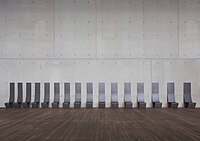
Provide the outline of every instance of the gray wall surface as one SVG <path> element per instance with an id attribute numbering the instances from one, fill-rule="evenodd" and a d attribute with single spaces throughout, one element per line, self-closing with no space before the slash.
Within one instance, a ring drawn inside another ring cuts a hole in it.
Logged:
<path id="1" fill-rule="evenodd" d="M 33 84 L 37 82 L 41 82 L 41 102 L 44 98 L 43 82 L 50 82 L 52 86 L 56 82 L 60 82 L 60 105 L 64 100 L 64 82 L 71 82 L 70 106 L 73 107 L 73 103 L 75 99 L 75 82 L 81 82 L 82 91 L 81 100 L 82 107 L 85 107 L 86 99 L 86 82 L 93 82 L 93 101 L 94 107 L 98 107 L 98 82 L 105 82 L 106 86 L 106 107 L 110 107 L 111 97 L 110 86 L 112 82 L 118 82 L 118 95 L 119 107 L 123 107 L 124 103 L 123 86 L 125 82 L 131 82 L 132 92 L 131 99 L 135 108 L 136 104 L 137 88 L 137 82 L 145 82 L 145 100 L 147 103 L 147 107 L 151 107 L 151 82 L 159 82 L 160 96 L 160 100 L 163 104 L 163 107 L 167 107 L 167 82 L 175 82 L 175 89 L 176 101 L 180 103 L 179 106 L 183 108 L 183 82 L 192 82 L 192 97 L 193 101 L 197 102 L 197 107 L 200 107 L 200 4 L 200 0 L 0 0 L 0 106 L 3 107 L 5 102 L 9 101 L 9 82 L 24 82 L 24 98 L 25 96 L 25 82 L 30 82 Z M 53 101 L 53 87 L 51 88 L 50 101 Z M 32 95 L 32 100 L 34 100 L 34 95 Z M 34 94 L 34 88 L 32 93 Z"/>

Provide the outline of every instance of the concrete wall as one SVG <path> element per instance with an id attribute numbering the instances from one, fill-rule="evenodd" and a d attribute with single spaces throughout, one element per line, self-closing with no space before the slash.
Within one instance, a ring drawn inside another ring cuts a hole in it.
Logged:
<path id="1" fill-rule="evenodd" d="M 75 88 L 75 82 L 82 82 L 82 107 L 85 107 L 86 97 L 86 82 L 93 82 L 94 86 L 94 98 L 93 96 L 94 107 L 98 107 L 98 82 L 106 82 L 106 106 L 110 108 L 111 94 L 110 88 L 112 82 L 119 82 L 118 97 L 120 107 L 124 107 L 123 86 L 124 82 L 132 82 L 132 97 L 133 106 L 136 107 L 136 86 L 137 82 L 145 82 L 145 100 L 149 108 L 151 105 L 151 82 L 160 82 L 160 99 L 163 103 L 163 107 L 167 107 L 166 90 L 167 82 L 175 82 L 176 101 L 180 103 L 179 106 L 183 108 L 183 82 L 192 82 L 192 95 L 193 101 L 197 102 L 197 107 L 200 107 L 200 13 L 200 0 L 0 0 L 0 105 L 2 108 L 9 98 L 9 82 L 24 82 L 24 88 L 26 82 L 42 82 L 51 82 L 51 101 L 53 101 L 53 82 L 61 82 L 61 102 L 64 100 L 63 91 L 64 82 L 71 82 L 71 107 L 73 107 Z M 43 83 L 42 88 L 41 101 L 43 101 Z"/>

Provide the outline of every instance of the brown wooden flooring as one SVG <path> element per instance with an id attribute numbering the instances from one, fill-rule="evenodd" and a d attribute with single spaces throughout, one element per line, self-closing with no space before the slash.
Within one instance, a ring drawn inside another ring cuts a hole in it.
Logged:
<path id="1" fill-rule="evenodd" d="M 124 109 L 63 109 L 0 109 L 0 141 L 21 141 L 25 140 L 30 141 L 55 140 L 74 141 L 78 140 L 91 141 L 119 141 L 117 140 L 126 141 L 141 141 L 145 140 L 160 141 L 173 141 L 177 140 L 192 141 L 200 141 L 200 109 L 150 109 Z"/>

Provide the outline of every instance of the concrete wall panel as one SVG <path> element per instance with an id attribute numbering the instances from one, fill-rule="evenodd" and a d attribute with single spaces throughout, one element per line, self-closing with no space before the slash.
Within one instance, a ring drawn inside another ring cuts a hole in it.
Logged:
<path id="1" fill-rule="evenodd" d="M 200 13 L 200 1 L 198 0 L 179 0 L 179 14 L 180 12 L 179 19 L 179 24 L 180 28 L 179 33 L 179 40 L 180 52 L 179 57 L 182 58 L 200 58 Z"/>
<path id="2" fill-rule="evenodd" d="M 98 0 L 97 3 L 97 52 L 98 58 L 138 58 L 136 57 L 142 58 L 143 56 L 143 23 L 142 25 L 143 17 L 143 5 L 142 1 L 138 0 L 131 1 L 129 0 L 117 0 L 119 1 L 111 0 L 104 0 L 102 1 Z"/>
<path id="3" fill-rule="evenodd" d="M 87 0 L 78 0 L 58 1 L 59 0 L 55 1 L 55 57 L 64 58 L 95 58 L 96 56 L 96 8 L 95 10 L 96 1 L 94 0 L 89 1 Z"/>
<path id="4" fill-rule="evenodd" d="M 172 0 L 158 0 L 160 1 L 154 0 L 147 0 L 145 1 L 144 2 L 144 21 L 143 19 L 144 28 L 143 26 L 144 32 L 143 36 L 144 40 L 144 56 L 147 58 L 177 58 L 178 56 L 178 0 L 170 1 Z"/>
<path id="5" fill-rule="evenodd" d="M 33 0 L 35 1 L 27 0 L 19 0 L 21 1 L 15 0 L 9 1 L 5 1 L 2 6 L 6 8 L 6 26 L 4 30 L 6 31 L 4 35 L 5 35 L 6 41 L 5 45 L 1 47 L 2 52 L 1 57 L 6 58 L 46 58 L 53 57 L 54 46 L 53 42 L 54 20 L 54 0 L 47 0 L 49 1 L 41 0 Z"/>

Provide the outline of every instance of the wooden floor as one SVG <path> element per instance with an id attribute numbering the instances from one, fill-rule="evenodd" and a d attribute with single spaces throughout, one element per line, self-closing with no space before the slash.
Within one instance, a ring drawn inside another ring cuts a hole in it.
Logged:
<path id="1" fill-rule="evenodd" d="M 141 141 L 145 140 L 160 141 L 174 141 L 178 140 L 193 141 L 200 141 L 200 109 L 146 109 L 141 110 L 137 109 L 128 109 L 130 110 L 122 109 L 0 109 L 0 141 L 24 141 L 22 140 L 30 141 L 34 140 L 36 141 L 49 140 L 80 141 L 78 140 L 91 141 L 128 141 Z"/>

